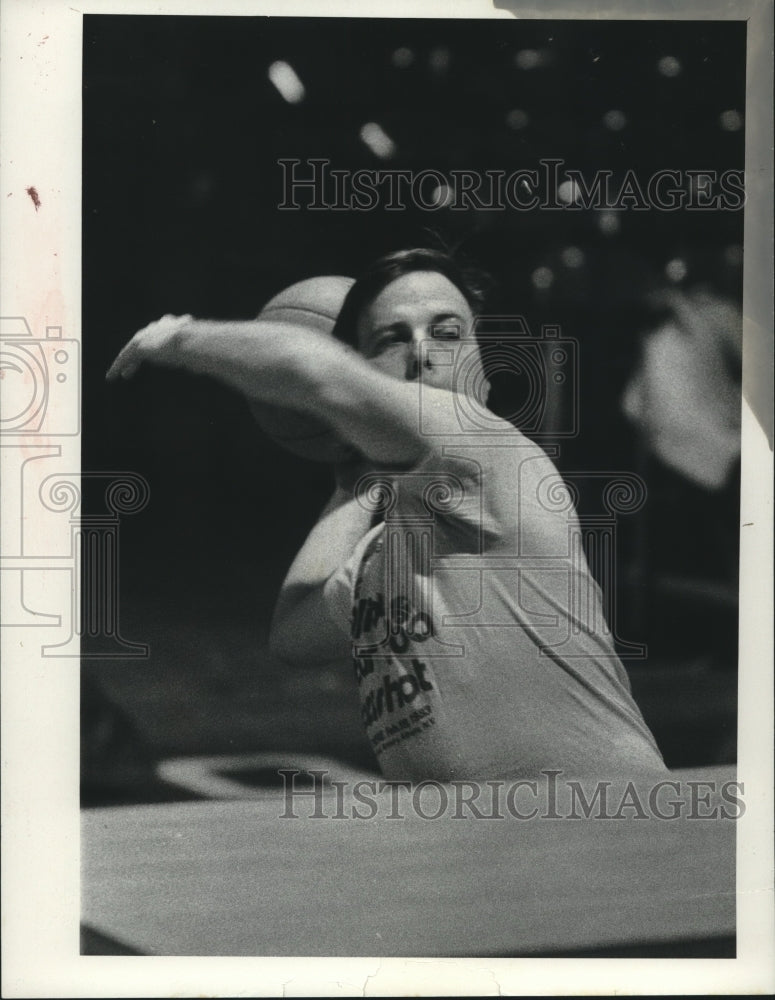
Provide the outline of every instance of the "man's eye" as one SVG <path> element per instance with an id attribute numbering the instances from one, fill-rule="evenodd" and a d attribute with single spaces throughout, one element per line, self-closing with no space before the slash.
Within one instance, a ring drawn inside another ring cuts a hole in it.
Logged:
<path id="1" fill-rule="evenodd" d="M 381 353 L 387 350 L 406 343 L 406 337 L 398 331 L 394 331 L 381 337 L 376 344 L 376 352 Z"/>
<path id="2" fill-rule="evenodd" d="M 432 338 L 437 339 L 446 340 L 459 339 L 460 335 L 460 324 L 456 323 L 440 323 L 433 326 L 431 330 Z"/>
<path id="3" fill-rule="evenodd" d="M 384 341 L 389 344 L 400 343 L 407 343 L 411 338 L 411 334 L 406 330 L 401 328 L 397 328 L 386 332 L 383 336 Z"/>

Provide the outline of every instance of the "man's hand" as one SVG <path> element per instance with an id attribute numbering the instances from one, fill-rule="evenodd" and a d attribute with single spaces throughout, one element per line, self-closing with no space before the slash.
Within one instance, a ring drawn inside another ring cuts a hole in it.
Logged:
<path id="1" fill-rule="evenodd" d="M 139 331 L 122 350 L 107 373 L 107 379 L 130 378 L 144 362 L 180 369 L 194 375 L 203 375 L 214 378 L 253 401 L 276 406 L 288 406 L 327 421 L 328 404 L 320 399 L 320 383 L 331 378 L 342 366 L 343 356 L 356 355 L 352 351 L 313 330 L 283 322 L 255 320 L 204 320 L 186 316 L 167 315 Z"/>
<path id="2" fill-rule="evenodd" d="M 178 316 L 166 315 L 159 320 L 148 325 L 135 334 L 118 355 L 106 374 L 107 380 L 114 380 L 118 378 L 131 378 L 144 361 L 170 366 L 175 366 L 176 340 L 177 333 L 193 319 L 191 315 Z"/>

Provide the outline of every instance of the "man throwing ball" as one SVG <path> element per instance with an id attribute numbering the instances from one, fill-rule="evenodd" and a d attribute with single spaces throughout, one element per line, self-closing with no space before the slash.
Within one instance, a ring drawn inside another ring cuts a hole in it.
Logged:
<path id="1" fill-rule="evenodd" d="M 513 426 L 485 409 L 487 382 L 473 328 L 484 301 L 480 290 L 446 253 L 419 249 L 390 254 L 374 263 L 348 291 L 332 336 L 269 314 L 254 321 L 199 321 L 189 316 L 165 318 L 139 332 L 117 357 L 107 377 L 129 376 L 145 361 L 215 376 L 255 404 L 288 407 L 330 428 L 349 460 L 336 465 L 337 488 L 288 572 L 275 610 L 270 641 L 275 654 L 288 661 L 352 660 L 364 728 L 386 778 L 395 780 L 533 778 L 553 767 L 571 776 L 634 777 L 665 772 L 663 760 L 635 702 L 603 617 L 601 594 L 586 565 L 572 504 L 556 501 L 563 484 L 545 452 Z"/>

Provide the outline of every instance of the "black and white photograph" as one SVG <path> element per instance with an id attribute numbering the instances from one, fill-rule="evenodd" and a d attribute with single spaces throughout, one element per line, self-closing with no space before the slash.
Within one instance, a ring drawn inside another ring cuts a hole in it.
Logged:
<path id="1" fill-rule="evenodd" d="M 3 821 L 23 846 L 10 878 L 5 996 L 443 995 L 764 992 L 773 987 L 772 824 L 771 472 L 772 468 L 772 3 L 528 9 L 518 2 L 390 11 L 309 4 L 287 11 L 260 5 L 12 4 L 3 42 L 4 86 L 20 73 L 13 118 L 4 97 L 3 211 L 7 229 L 2 307 L 3 633 L 6 717 L 14 713 Z M 41 921 L 50 896 L 64 911 Z"/>

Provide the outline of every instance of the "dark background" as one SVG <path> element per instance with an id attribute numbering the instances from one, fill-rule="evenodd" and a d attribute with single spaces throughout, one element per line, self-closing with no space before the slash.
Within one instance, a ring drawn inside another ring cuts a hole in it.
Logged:
<path id="1" fill-rule="evenodd" d="M 664 267 L 678 258 L 687 270 L 678 287 L 703 284 L 739 303 L 742 285 L 743 211 L 621 211 L 616 232 L 605 232 L 601 211 L 282 211 L 280 157 L 326 157 L 333 168 L 517 170 L 554 156 L 591 179 L 598 170 L 635 171 L 643 181 L 657 170 L 741 170 L 745 131 L 720 125 L 723 111 L 745 112 L 745 25 L 741 22 L 635 22 L 370 20 L 86 15 L 84 19 L 83 120 L 83 469 L 139 472 L 151 484 L 148 508 L 121 521 L 120 628 L 124 638 L 150 643 L 148 660 L 84 660 L 84 794 L 89 803 L 175 795 L 153 779 L 153 764 L 161 756 L 270 749 L 322 751 L 372 767 L 347 672 L 289 670 L 271 660 L 264 649 L 269 616 L 282 576 L 331 489 L 330 470 L 285 453 L 258 431 L 241 399 L 207 379 L 149 369 L 127 384 L 105 385 L 103 372 L 133 332 L 165 313 L 241 319 L 254 316 L 270 296 L 294 281 L 321 273 L 357 274 L 367 260 L 388 250 L 428 242 L 428 228 L 469 255 L 498 279 L 500 311 L 525 315 L 534 333 L 554 323 L 581 345 L 581 433 L 563 444 L 557 463 L 562 470 L 632 470 L 645 478 L 650 496 L 643 512 L 620 521 L 617 614 L 621 636 L 649 646 L 648 661 L 628 663 L 637 697 L 671 767 L 734 760 L 738 477 L 719 492 L 705 491 L 662 465 L 620 413 L 621 390 L 637 362 L 641 334 L 652 321 L 644 293 L 669 284 Z M 291 64 L 305 85 L 305 100 L 289 105 L 269 82 L 266 69 L 278 58 Z M 394 158 L 381 162 L 359 138 L 360 127 L 377 121 L 397 145 Z M 539 266 L 552 270 L 551 287 L 538 289 L 531 277 Z M 568 246 L 583 251 L 580 268 L 562 263 Z M 658 63 L 666 55 L 678 60 L 679 73 L 665 76 Z M 622 129 L 605 125 L 610 109 L 625 113 Z M 525 69 L 524 50 L 538 52 L 537 65 Z"/>

